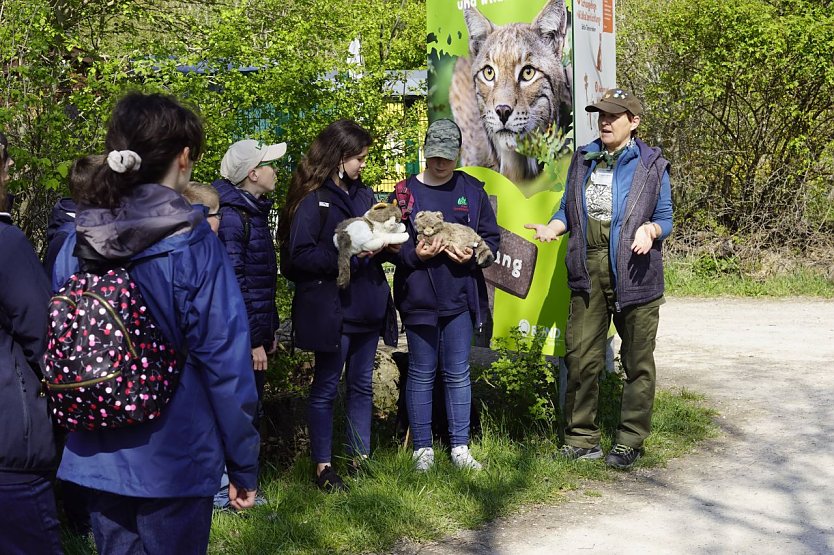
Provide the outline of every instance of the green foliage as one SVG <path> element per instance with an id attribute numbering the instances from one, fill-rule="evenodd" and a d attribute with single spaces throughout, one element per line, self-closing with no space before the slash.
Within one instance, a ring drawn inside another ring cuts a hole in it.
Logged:
<path id="1" fill-rule="evenodd" d="M 829 62 L 834 45 L 834 14 L 818 0 L 743 0 L 732 2 L 716 0 L 624 0 L 619 3 L 618 56 L 619 82 L 645 98 L 646 112 L 640 131 L 651 142 L 661 145 L 673 164 L 673 190 L 678 228 L 701 229 L 699 222 L 712 221 L 735 233 L 756 237 L 764 246 L 786 241 L 799 245 L 831 235 L 831 199 L 810 184 L 821 177 L 830 184 L 831 170 L 823 155 L 834 143 L 834 70 Z"/>
<path id="2" fill-rule="evenodd" d="M 522 155 L 535 158 L 546 165 L 553 166 L 556 161 L 565 157 L 571 155 L 570 144 L 572 140 L 572 132 L 564 133 L 557 125 L 551 125 L 544 131 L 536 129 L 522 138 L 519 142 L 517 150 Z"/>
<path id="3" fill-rule="evenodd" d="M 547 336 L 545 331 L 540 330 L 531 336 L 526 335 L 517 328 L 510 331 L 509 336 L 496 339 L 496 348 L 498 359 L 478 374 L 477 379 L 491 387 L 499 398 L 498 402 L 504 407 L 511 407 L 517 430 L 524 430 L 531 421 L 551 425 L 557 423 L 558 411 L 556 378 L 558 371 L 554 364 L 543 356 L 542 351 Z"/>
<path id="4" fill-rule="evenodd" d="M 665 284 L 667 295 L 704 297 L 715 296 L 766 297 L 807 296 L 811 297 L 834 298 L 834 283 L 820 271 L 809 268 L 795 269 L 771 275 L 756 276 L 739 268 L 735 259 L 712 258 L 708 256 L 677 258 L 665 263 Z"/>
<path id="5" fill-rule="evenodd" d="M 35 243 L 41 245 L 48 212 L 57 197 L 66 193 L 66 172 L 75 157 L 103 150 L 103 137 L 109 112 L 115 101 L 129 89 L 172 93 L 197 109 L 205 123 L 208 150 L 193 172 L 196 180 L 211 181 L 217 177 L 220 158 L 230 143 L 246 136 L 288 143 L 288 155 L 279 175 L 276 199 L 279 208 L 293 168 L 315 136 L 328 122 L 341 117 L 353 118 L 369 129 L 376 140 L 364 178 L 372 186 L 387 178 L 395 178 L 408 159 L 403 144 L 419 137 L 418 120 L 425 104 L 392 108 L 391 83 L 401 77 L 389 71 L 412 69 L 424 66 L 425 15 L 423 1 L 365 0 L 337 3 L 320 0 L 264 0 L 258 3 L 211 0 L 198 3 L 188 0 L 115 0 L 101 3 L 84 0 L 5 0 L 0 11 L 0 65 L 2 72 L 0 126 L 9 137 L 16 167 L 10 187 L 18 196 L 16 219 Z M 360 38 L 362 61 L 349 60 L 349 43 Z"/>
<path id="6" fill-rule="evenodd" d="M 695 275 L 701 278 L 710 279 L 725 275 L 737 276 L 741 273 L 737 258 L 733 256 L 725 257 L 721 257 L 714 255 L 702 255 L 696 259 L 693 265 L 693 271 Z"/>

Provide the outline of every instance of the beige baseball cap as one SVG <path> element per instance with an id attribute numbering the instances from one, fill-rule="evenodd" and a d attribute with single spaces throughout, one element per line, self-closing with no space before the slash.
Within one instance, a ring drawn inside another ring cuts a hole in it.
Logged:
<path id="1" fill-rule="evenodd" d="M 222 158 L 220 172 L 221 176 L 236 185 L 243 181 L 251 170 L 263 163 L 276 160 L 285 155 L 287 148 L 286 143 L 267 145 L 260 141 L 246 138 L 231 145 Z"/>

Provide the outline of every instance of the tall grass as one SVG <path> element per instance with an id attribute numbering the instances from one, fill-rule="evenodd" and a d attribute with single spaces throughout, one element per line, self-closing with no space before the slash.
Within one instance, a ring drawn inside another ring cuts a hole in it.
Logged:
<path id="1" fill-rule="evenodd" d="M 826 298 L 834 298 L 834 283 L 820 272 L 807 268 L 802 268 L 761 276 L 757 276 L 743 271 L 733 259 L 685 258 L 676 258 L 664 263 L 666 290 L 667 294 L 679 296 L 711 297 L 718 296 L 761 297 L 779 297 L 804 296 Z"/>

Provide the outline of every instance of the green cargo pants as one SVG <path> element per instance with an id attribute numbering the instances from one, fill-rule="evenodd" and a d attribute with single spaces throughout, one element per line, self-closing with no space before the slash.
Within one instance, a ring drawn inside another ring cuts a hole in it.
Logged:
<path id="1" fill-rule="evenodd" d="M 591 282 L 591 294 L 573 292 L 571 296 L 570 313 L 567 327 L 565 364 L 567 368 L 567 379 L 564 411 L 565 417 L 565 443 L 575 447 L 589 448 L 600 444 L 600 433 L 597 417 L 599 390 L 599 377 L 604 370 L 607 335 L 612 318 L 622 342 L 620 354 L 625 372 L 619 422 L 614 442 L 639 449 L 650 432 L 656 377 L 656 373 L 653 355 L 659 318 L 659 307 L 665 300 L 661 298 L 642 305 L 628 307 L 618 313 L 615 308 L 615 295 L 607 248 L 588 250 L 587 264 Z"/>

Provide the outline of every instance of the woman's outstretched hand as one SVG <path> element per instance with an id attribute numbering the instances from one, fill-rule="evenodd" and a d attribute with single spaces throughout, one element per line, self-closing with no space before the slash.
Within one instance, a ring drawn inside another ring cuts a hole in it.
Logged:
<path id="1" fill-rule="evenodd" d="M 525 224 L 524 228 L 535 230 L 534 239 L 544 242 L 551 242 L 566 232 L 566 227 L 564 223 L 559 220 L 552 220 L 547 224 Z"/>

